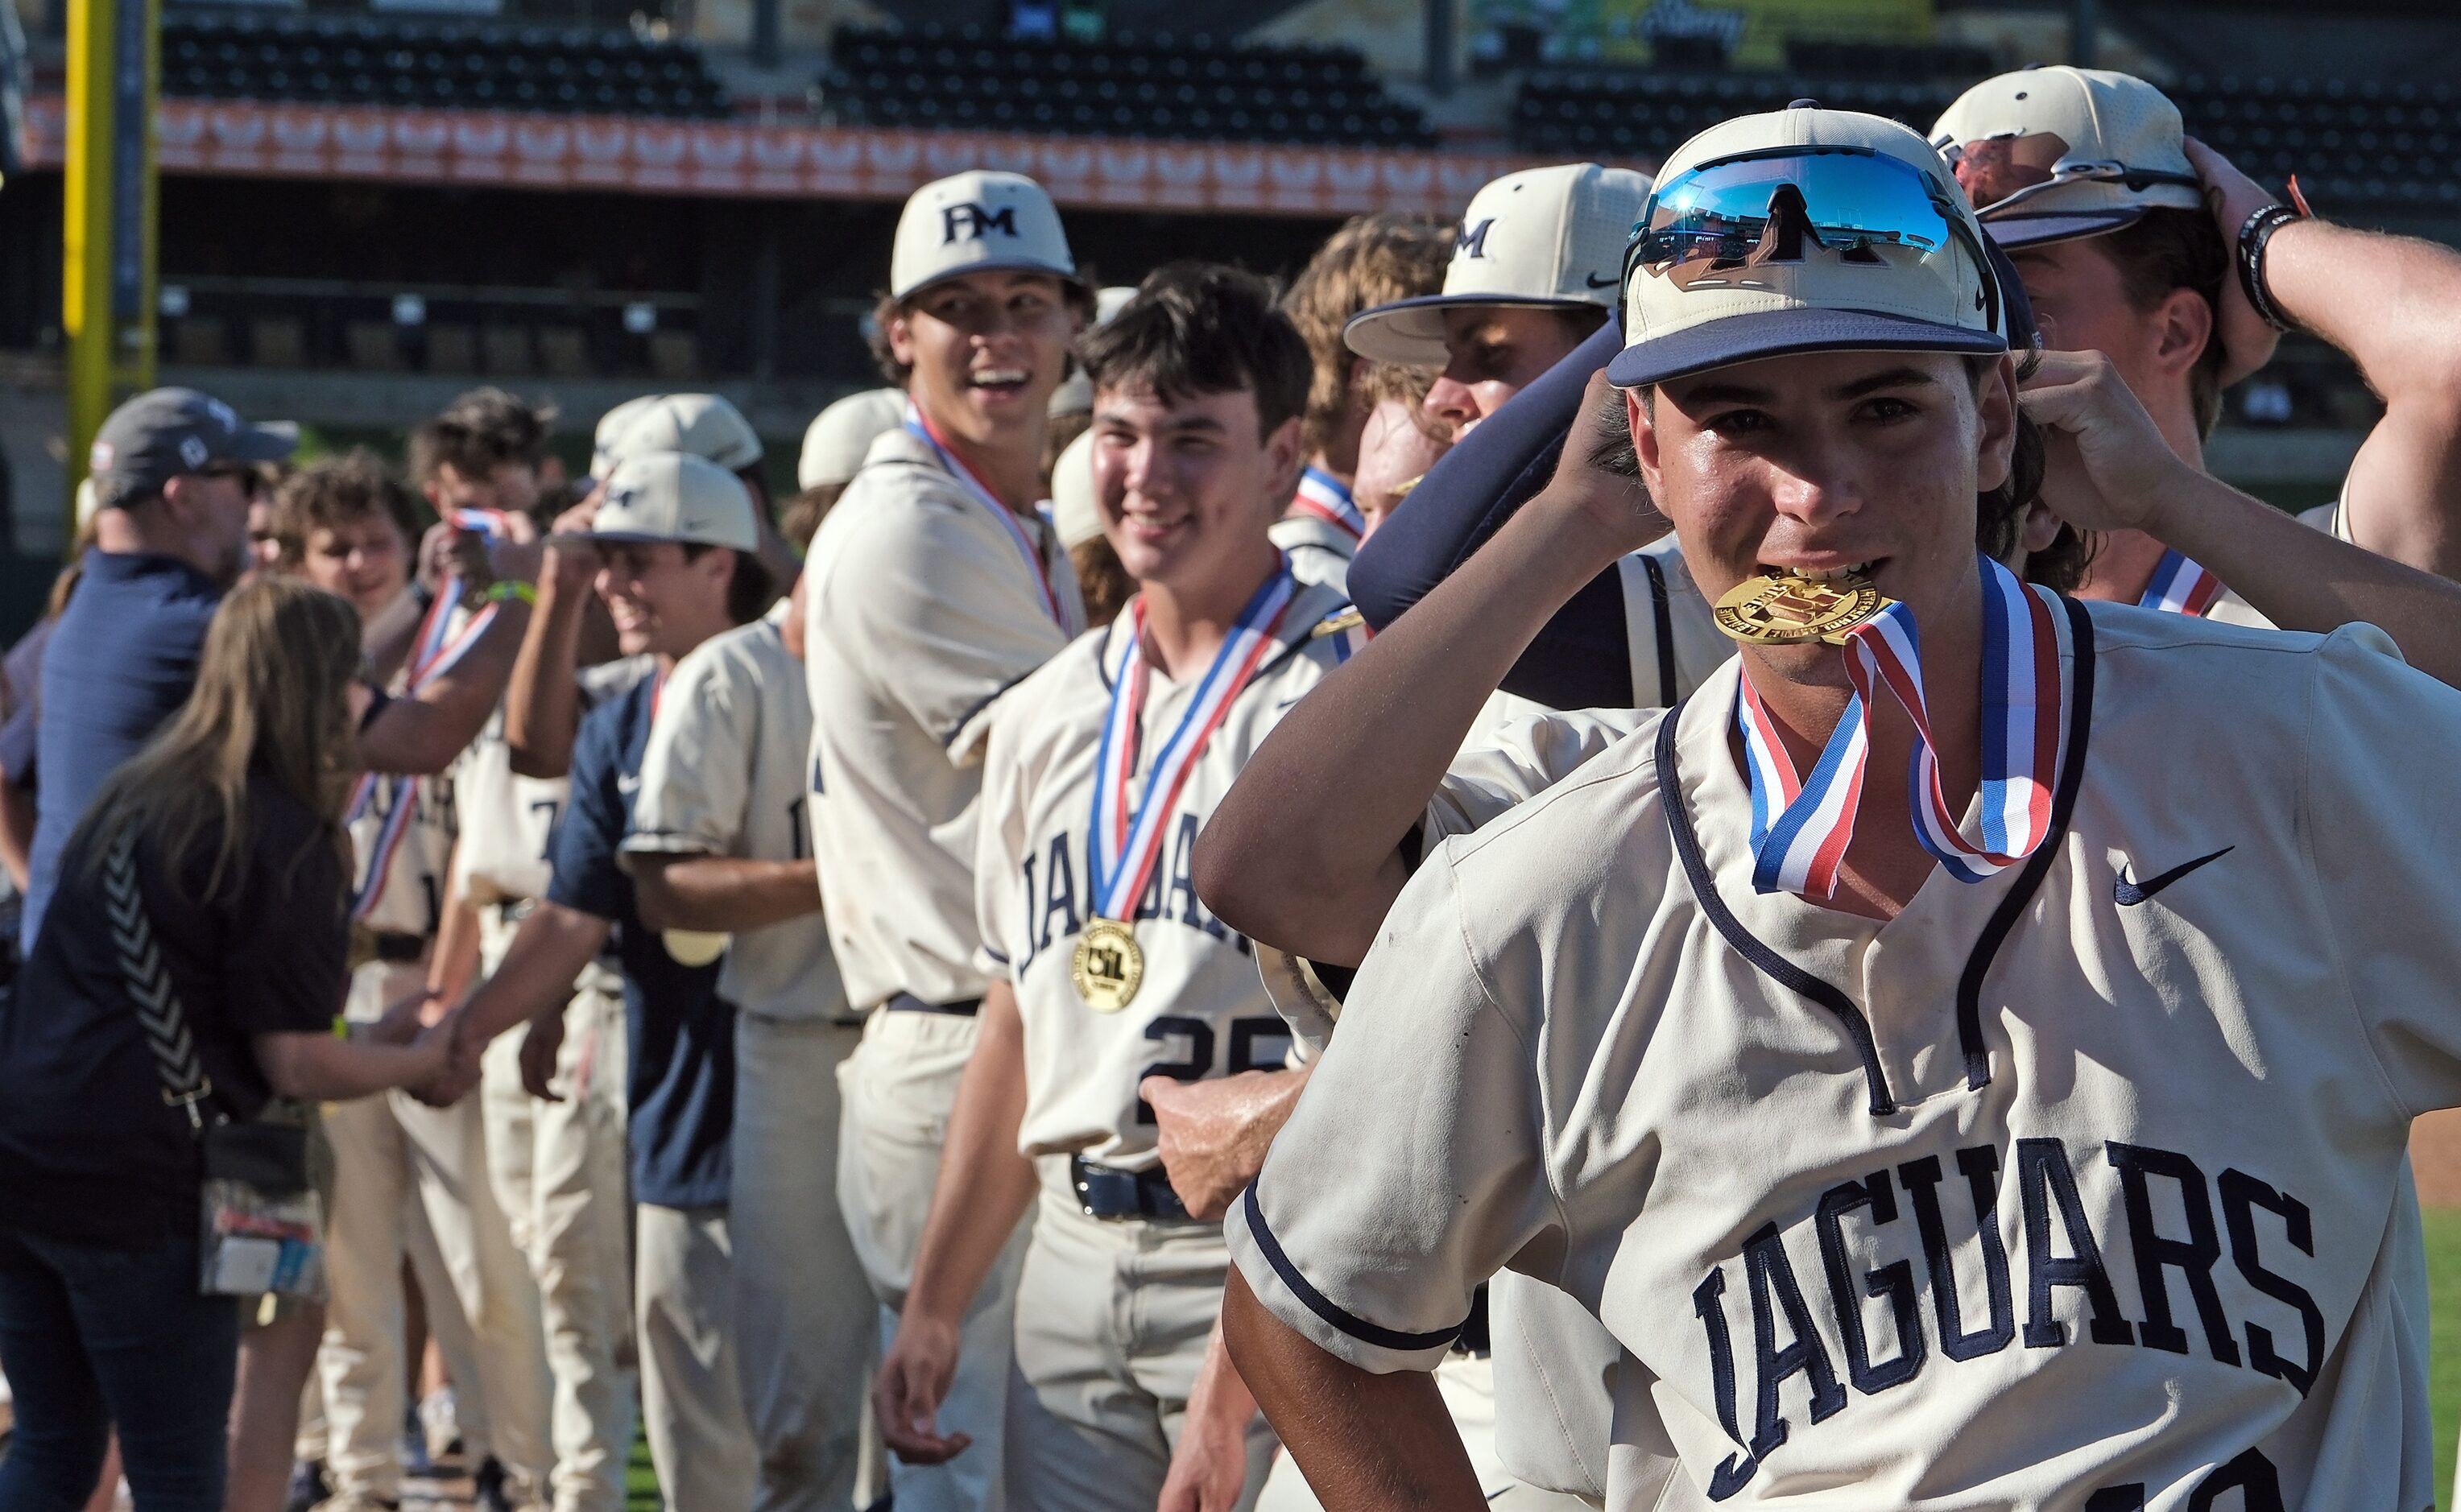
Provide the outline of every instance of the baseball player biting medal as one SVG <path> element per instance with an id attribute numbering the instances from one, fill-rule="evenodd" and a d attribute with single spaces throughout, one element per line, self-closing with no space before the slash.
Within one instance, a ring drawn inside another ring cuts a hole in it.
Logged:
<path id="1" fill-rule="evenodd" d="M 959 1319 L 1020 1215 L 1036 1213 L 1018 1292 L 1005 1479 L 1012 1506 L 1151 1512 L 1168 1483 L 1204 1486 L 1203 1506 L 1251 1505 L 1273 1443 L 1226 1361 L 1206 1362 L 1230 1259 L 1218 1223 L 1193 1218 L 1160 1166 L 1155 1119 L 1139 1085 L 1152 1075 L 1190 1081 L 1283 1067 L 1290 1035 L 1264 990 L 1250 944 L 1202 906 L 1190 878 L 1194 837 L 1258 741 L 1354 646 L 1338 591 L 1298 582 L 1268 535 L 1299 469 L 1308 364 L 1304 346 L 1258 279 L 1226 268 L 1190 265 L 1157 271 L 1116 317 L 1079 344 L 1097 392 L 1092 462 L 1104 531 L 1141 589 L 1109 628 L 1081 637 L 1006 697 L 991 717 L 974 876 L 989 974 L 981 1037 L 966 1072 L 898 1334 L 881 1368 L 877 1398 L 886 1440 L 909 1459 L 956 1454 L 966 1441 L 933 1425 L 943 1385 L 961 1366 Z"/>
<path id="2" fill-rule="evenodd" d="M 2433 1501 L 2426 1436 L 2392 1427 L 2423 1413 L 2424 1320 L 2399 1306 L 2405 1138 L 2414 1115 L 2461 1101 L 2461 1024 L 2450 1003 L 2461 910 L 2442 880 L 2461 813 L 2428 797 L 2461 729 L 2461 694 L 2406 667 L 2371 626 L 2293 636 L 2057 595 L 1999 566 L 2016 525 L 2007 480 L 2021 425 L 1997 292 L 1971 212 L 1936 153 L 1903 126 L 1807 105 L 1724 123 L 1671 155 L 1628 259 L 1623 387 L 1644 482 L 1744 649 L 1689 697 L 1525 805 L 1435 850 L 1397 900 L 1289 1125 L 1232 1218 L 1224 1328 L 1242 1374 L 1329 1507 L 1475 1508 L 1481 1498 L 1424 1371 L 1442 1357 L 1479 1281 L 1506 1266 L 1563 1288 L 1622 1343 L 1607 1506 L 2422 1508 Z"/>

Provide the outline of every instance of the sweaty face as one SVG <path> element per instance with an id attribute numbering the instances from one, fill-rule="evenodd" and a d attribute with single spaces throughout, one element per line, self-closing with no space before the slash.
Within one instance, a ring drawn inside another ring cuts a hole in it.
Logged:
<path id="1" fill-rule="evenodd" d="M 595 587 L 610 611 L 623 654 L 682 655 L 725 625 L 726 559 L 717 550 L 688 561 L 683 545 L 673 543 L 602 543 L 598 545 L 602 564 Z"/>
<path id="2" fill-rule="evenodd" d="M 1851 351 L 1765 359 L 1672 381 L 1658 387 L 1653 406 L 1628 395 L 1637 452 L 1650 495 L 1673 522 L 1694 579 L 1712 601 L 1766 565 L 1825 576 L 1863 568 L 1886 595 L 1911 604 L 1918 623 L 1960 605 L 1976 593 L 1977 493 L 2006 480 L 2014 426 L 2013 369 L 2003 360 L 1977 391 L 1961 359 L 1946 355 Z M 1843 662 L 1830 648 L 1775 648 L 1769 659 L 1780 675 L 1842 685 Z"/>
<path id="3" fill-rule="evenodd" d="M 1391 512 L 1402 502 L 1407 485 L 1413 484 L 1449 450 L 1449 444 L 1429 435 L 1403 399 L 1381 399 L 1365 423 L 1360 439 L 1358 467 L 1353 483 L 1353 500 L 1366 520 L 1366 534 L 1372 534 Z"/>
<path id="4" fill-rule="evenodd" d="M 929 287 L 910 299 L 905 313 L 891 321 L 888 333 L 892 353 L 913 370 L 909 390 L 935 424 L 968 441 L 986 442 L 1002 434 L 1042 425 L 1051 394 L 1063 378 L 1068 346 L 1079 326 L 1058 278 L 1043 273 L 983 272 L 955 276 Z"/>
<path id="5" fill-rule="evenodd" d="M 1481 421 L 1577 347 L 1581 339 L 1570 323 L 1554 310 L 1540 308 L 1470 306 L 1447 309 L 1444 315 L 1448 363 L 1423 401 L 1426 413 L 1447 428 L 1456 443 Z"/>
<path id="6" fill-rule="evenodd" d="M 2160 312 L 2141 310 L 2129 299 L 2119 266 L 2103 250 L 2098 238 L 2084 238 L 2020 249 L 2011 253 L 2047 349 L 2064 351 L 2099 351 L 2108 355 L 2131 392 L 2158 413 L 2165 377 L 2161 357 L 2167 323 Z M 2184 368 L 2171 379 L 2185 394 Z"/>
<path id="7" fill-rule="evenodd" d="M 1252 576 L 1271 549 L 1267 531 L 1288 503 L 1299 469 L 1299 424 L 1295 418 L 1262 436 L 1252 391 L 1182 396 L 1168 404 L 1148 392 L 1105 389 L 1097 393 L 1092 464 L 1095 496 L 1106 537 L 1129 576 L 1189 591 L 1216 579 Z"/>
<path id="8" fill-rule="evenodd" d="M 460 508 L 502 510 L 508 513 L 529 513 L 541 499 L 538 471 L 527 463 L 508 462 L 497 464 L 483 478 L 465 475 L 450 463 L 439 464 L 435 478 L 427 486 L 428 499 L 440 515 Z"/>
<path id="9" fill-rule="evenodd" d="M 387 607 L 402 592 L 408 582 L 409 545 L 389 516 L 366 515 L 310 532 L 301 571 L 314 586 L 351 600 L 365 620 Z"/>

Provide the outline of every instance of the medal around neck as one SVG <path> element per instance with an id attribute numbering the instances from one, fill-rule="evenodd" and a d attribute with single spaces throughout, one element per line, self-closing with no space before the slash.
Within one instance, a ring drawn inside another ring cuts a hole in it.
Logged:
<path id="1" fill-rule="evenodd" d="M 1723 633 L 1743 643 L 1766 645 L 1822 644 L 1844 646 L 1847 632 L 1874 619 L 1895 602 L 1885 597 L 1868 578 L 1856 572 L 1822 579 L 1792 572 L 1769 571 L 1744 580 L 1720 598 L 1712 612 L 1715 623 Z"/>
<path id="2" fill-rule="evenodd" d="M 1098 1012 L 1114 1013 L 1125 1008 L 1136 996 L 1145 975 L 1145 959 L 1129 925 L 1099 916 L 1087 923 L 1077 944 L 1071 962 L 1071 977 L 1081 996 Z"/>

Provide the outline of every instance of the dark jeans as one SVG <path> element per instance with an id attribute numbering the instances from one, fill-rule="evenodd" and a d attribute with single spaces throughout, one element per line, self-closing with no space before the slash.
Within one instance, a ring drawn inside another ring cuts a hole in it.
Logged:
<path id="1" fill-rule="evenodd" d="M 197 1241 L 186 1235 L 142 1250 L 68 1242 L 0 1229 L 0 1364 L 14 1396 L 15 1426 L 7 1459 L 0 1461 L 0 1512 L 79 1512 L 96 1487 L 115 1425 L 119 1437 L 123 1468 L 138 1512 L 220 1512 L 225 1501 L 225 1437 L 241 1323 L 236 1299 L 200 1296 Z"/>

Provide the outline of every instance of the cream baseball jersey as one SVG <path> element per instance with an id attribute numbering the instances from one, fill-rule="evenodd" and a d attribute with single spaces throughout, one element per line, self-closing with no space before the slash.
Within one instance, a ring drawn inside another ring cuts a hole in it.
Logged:
<path id="1" fill-rule="evenodd" d="M 1344 634 L 1317 632 L 1347 603 L 1322 586 L 1299 586 L 1282 608 L 1251 676 L 1185 770 L 1174 803 L 1150 817 L 1160 840 L 1148 879 L 1133 904 L 1106 916 L 1097 882 L 1117 863 L 1100 852 L 1093 826 L 1099 773 L 1106 795 L 1134 814 L 1145 804 L 1183 723 L 1207 717 L 1207 676 L 1175 683 L 1154 669 L 1120 748 L 1106 748 L 1105 724 L 1135 645 L 1133 605 L 1106 628 L 1081 638 L 1003 701 L 991 731 L 975 877 L 987 968 L 1014 984 L 1024 1026 L 1028 1097 L 1019 1140 L 1026 1155 L 1064 1152 L 1132 1170 L 1157 1164 L 1153 1115 L 1136 1092 L 1144 1075 L 1161 1074 L 1186 1080 L 1284 1066 L 1291 1036 L 1261 984 L 1250 941 L 1210 914 L 1194 893 L 1193 842 L 1219 799 L 1281 715 L 1349 651 Z M 1078 985 L 1075 955 L 1088 923 L 1100 915 L 1132 924 L 1143 974 L 1133 995 L 1117 1012 L 1101 1012 Z"/>
<path id="2" fill-rule="evenodd" d="M 1667 707 L 1692 691 L 1705 675 L 1734 656 L 1736 644 L 1717 629 L 1710 604 L 1694 582 L 1672 532 L 1648 546 L 1620 558 L 1616 568 L 1623 592 L 1632 687 L 1636 703 L 1642 707 Z"/>
<path id="3" fill-rule="evenodd" d="M 1966 886 L 1938 872 L 1888 925 L 1752 889 L 1751 800 L 1731 749 L 1738 674 L 1730 671 L 1536 799 L 1430 856 L 1391 913 L 1300 1106 L 1229 1227 L 1241 1270 L 1268 1308 L 1325 1349 L 1377 1371 L 1432 1365 L 1483 1276 L 1506 1265 L 1563 1287 L 1623 1343 L 1609 1506 L 1765 1504 L 2077 1508 L 2423 1508 L 2433 1501 L 2415 1222 L 2403 1161 L 2412 1117 L 2461 1101 L 2461 903 L 2441 881 L 2461 839 L 2461 810 L 2433 801 L 2446 754 L 2461 741 L 2461 695 L 2406 668 L 2369 626 L 2318 637 L 2245 630 L 2127 607 L 2066 605 L 2059 630 L 2066 692 L 2051 834 L 2030 861 Z"/>
<path id="4" fill-rule="evenodd" d="M 1359 539 L 1322 518 L 1294 512 L 1275 522 L 1270 528 L 1271 540 L 1287 555 L 1294 572 L 1300 580 L 1346 594 L 1346 574 Z"/>
<path id="5" fill-rule="evenodd" d="M 808 813 L 831 941 L 849 1004 L 863 1012 L 902 991 L 936 1005 L 978 997 L 982 990 L 972 872 L 979 735 L 993 700 L 1056 653 L 1082 628 L 1082 607 L 1068 558 L 1047 524 L 999 509 L 957 474 L 928 437 L 904 429 L 884 434 L 817 534 L 806 563 L 806 678 L 813 722 Z"/>
<path id="6" fill-rule="evenodd" d="M 398 779 L 372 773 L 362 779 L 363 802 L 354 798 L 346 827 L 353 847 L 353 917 L 356 922 L 382 934 L 432 936 L 440 923 L 443 884 L 453 850 L 456 829 L 453 784 L 439 776 Z"/>
<path id="7" fill-rule="evenodd" d="M 548 843 L 567 793 L 566 779 L 526 777 L 512 771 L 512 754 L 504 738 L 501 705 L 478 738 L 457 759 L 452 772 L 457 810 L 462 827 L 452 866 L 460 897 L 478 907 L 513 904 L 544 894 L 549 874 Z"/>
<path id="8" fill-rule="evenodd" d="M 645 750 L 622 858 L 629 870 L 640 854 L 704 855 L 771 861 L 805 861 L 811 856 L 807 814 L 812 720 L 802 668 L 787 651 L 781 627 L 771 618 L 716 635 L 677 661 L 661 692 Z M 734 934 L 721 969 L 718 992 L 741 1012 L 780 1018 L 845 1018 L 848 1012 L 822 914 L 814 913 Z"/>

